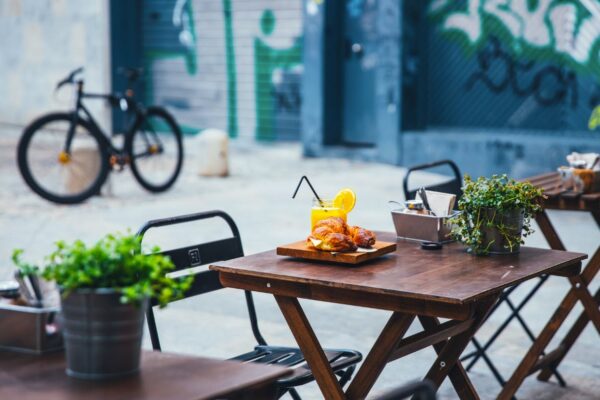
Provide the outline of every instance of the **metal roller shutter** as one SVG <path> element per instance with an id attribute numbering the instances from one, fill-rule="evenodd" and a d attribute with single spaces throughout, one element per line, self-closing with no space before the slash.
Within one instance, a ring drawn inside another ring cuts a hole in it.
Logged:
<path id="1" fill-rule="evenodd" d="M 230 136 L 253 137 L 263 140 L 299 139 L 301 102 L 300 85 L 302 74 L 302 4 L 300 0 L 144 0 L 142 20 L 143 61 L 148 73 L 145 91 L 147 103 L 162 104 L 171 110 L 186 132 L 194 132 L 206 128 L 218 128 L 228 131 Z"/>

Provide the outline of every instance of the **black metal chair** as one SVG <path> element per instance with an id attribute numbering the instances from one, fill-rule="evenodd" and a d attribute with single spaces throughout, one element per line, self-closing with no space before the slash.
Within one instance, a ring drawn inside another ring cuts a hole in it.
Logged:
<path id="1" fill-rule="evenodd" d="M 436 168 L 442 166 L 448 166 L 452 171 L 453 175 L 452 179 L 443 181 L 443 182 L 427 186 L 426 189 L 429 190 L 454 194 L 457 196 L 457 200 L 462 196 L 462 177 L 458 167 L 452 160 L 441 160 L 435 162 L 409 167 L 403 181 L 403 188 L 405 200 L 410 200 L 415 198 L 416 192 L 420 187 L 416 187 L 412 189 L 409 189 L 409 179 L 412 174 L 417 171 L 421 171 Z"/>
<path id="2" fill-rule="evenodd" d="M 138 231 L 138 235 L 143 239 L 144 234 L 150 229 L 186 223 L 214 218 L 220 218 L 226 222 L 231 230 L 232 236 L 228 238 L 160 252 L 170 257 L 178 271 L 215 262 L 244 256 L 240 236 L 237 226 L 231 217 L 223 211 L 210 211 L 149 221 Z M 287 392 L 295 399 L 301 399 L 294 388 L 314 380 L 313 375 L 302 354 L 298 348 L 273 346 L 268 345 L 259 329 L 253 297 L 251 291 L 246 291 L 245 296 L 252 332 L 258 344 L 252 351 L 238 356 L 232 359 L 244 362 L 255 362 L 290 367 L 294 369 L 293 374 L 279 381 L 280 397 Z M 355 369 L 357 363 L 363 359 L 361 353 L 353 350 L 338 349 L 334 350 L 325 350 L 333 371 L 339 378 L 339 382 L 343 386 L 349 381 Z M 184 297 L 188 298 L 222 289 L 217 271 L 206 270 L 195 274 L 193 285 Z M 147 318 L 151 341 L 154 350 L 161 351 L 161 347 L 153 311 L 156 301 L 151 300 L 151 305 L 147 311 Z"/>
<path id="3" fill-rule="evenodd" d="M 461 357 L 461 361 L 466 361 L 470 360 L 466 367 L 467 372 L 471 369 L 480 358 L 484 361 L 500 385 L 504 386 L 506 381 L 486 353 L 499 336 L 508 326 L 513 319 L 516 319 L 532 342 L 535 341 L 535 336 L 520 314 L 521 311 L 548 278 L 548 275 L 542 275 L 534 286 L 526 296 L 516 306 L 509 296 L 519 285 L 510 288 L 504 291 L 497 302 L 488 315 L 488 318 L 496 311 L 501 304 L 506 304 L 510 310 L 510 314 L 483 345 L 479 341 L 475 336 L 471 341 L 475 349 Z M 405 199 L 414 199 L 418 188 L 409 190 L 408 182 L 411 173 L 447 165 L 451 168 L 454 176 L 453 178 L 434 185 L 425 186 L 425 189 L 455 194 L 458 200 L 462 195 L 462 176 L 458 167 L 452 160 L 442 160 L 434 162 L 415 166 L 408 169 L 403 181 L 403 187 Z M 565 382 L 561 375 L 553 368 L 553 373 L 561 386 L 565 386 Z"/>
<path id="4" fill-rule="evenodd" d="M 416 400 L 435 400 L 436 396 L 435 389 L 432 383 L 428 380 L 421 381 L 416 381 L 391 390 L 382 395 L 376 397 L 376 400 L 398 400 L 405 399 L 411 396 L 411 399 Z"/>

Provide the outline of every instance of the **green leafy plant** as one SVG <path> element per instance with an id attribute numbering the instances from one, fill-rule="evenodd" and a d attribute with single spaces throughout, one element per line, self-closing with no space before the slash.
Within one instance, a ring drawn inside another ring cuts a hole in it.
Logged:
<path id="1" fill-rule="evenodd" d="M 494 175 L 490 178 L 481 177 L 473 181 L 470 176 L 465 175 L 462 196 L 458 203 L 458 208 L 462 212 L 451 220 L 453 224 L 452 236 L 466 245 L 472 253 L 480 255 L 488 254 L 493 241 L 487 241 L 483 232 L 484 228 L 495 228 L 504 239 L 505 245 L 511 252 L 515 246 L 524 243 L 523 238 L 534 232 L 531 226 L 531 218 L 541 210 L 542 191 L 527 182 L 518 182 L 503 175 Z M 502 215 L 519 209 L 523 214 L 523 223 L 522 232 L 515 231 L 514 227 L 506 226 L 503 222 Z"/>
<path id="2" fill-rule="evenodd" d="M 182 297 L 192 284 L 193 276 L 175 279 L 166 275 L 174 269 L 174 265 L 168 257 L 154 253 L 159 251 L 158 247 L 151 248 L 151 254 L 141 254 L 141 238 L 131 235 L 109 234 L 95 244 L 90 246 L 79 240 L 69 244 L 63 241 L 56 242 L 56 248 L 47 258 L 44 268 L 22 261 L 23 250 L 14 250 L 12 258 L 15 265 L 25 274 L 37 274 L 48 280 L 57 282 L 65 297 L 74 290 L 83 289 L 112 288 L 121 292 L 121 303 L 139 304 L 146 298 L 155 298 L 162 308 L 171 301 Z"/>

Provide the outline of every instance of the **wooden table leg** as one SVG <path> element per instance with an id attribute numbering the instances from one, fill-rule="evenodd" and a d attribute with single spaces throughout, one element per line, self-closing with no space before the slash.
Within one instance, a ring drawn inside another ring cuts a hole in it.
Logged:
<path id="1" fill-rule="evenodd" d="M 555 359 L 541 370 L 537 378 L 542 381 L 548 381 L 552 375 L 552 370 L 557 368 L 579 337 L 590 320 L 588 313 L 596 314 L 590 307 L 588 301 L 588 306 L 581 314 L 573 326 L 561 342 L 557 349 L 549 353 L 548 356 Z M 542 211 L 536 218 L 541 230 L 552 249 L 561 250 L 565 250 L 565 247 L 558 236 L 545 211 Z M 586 265 L 586 270 L 597 271 L 586 276 L 589 284 L 598 270 L 598 265 L 600 265 L 600 246 Z M 595 304 L 595 310 L 598 311 L 597 305 L 600 301 L 600 288 L 594 296 Z M 599 228 L 600 226 L 600 212 L 591 212 Z"/>
<path id="2" fill-rule="evenodd" d="M 589 280 L 588 283 L 584 281 L 581 276 L 577 276 L 569 279 L 574 287 L 575 293 L 579 300 L 582 304 L 585 312 L 588 318 L 592 321 L 596 328 L 599 334 L 600 332 L 600 314 L 599 305 L 595 298 L 591 294 L 588 289 Z"/>
<path id="3" fill-rule="evenodd" d="M 580 315 L 575 323 L 561 342 L 555 351 L 558 354 L 555 356 L 549 352 L 548 356 L 554 358 L 555 360 L 551 362 L 548 366 L 542 369 L 537 377 L 538 380 L 547 382 L 552 375 L 552 369 L 557 367 L 562 361 L 574 344 L 587 325 L 590 320 L 585 310 Z M 600 303 L 600 289 L 598 289 L 594 297 L 596 302 Z"/>
<path id="4" fill-rule="evenodd" d="M 461 362 L 459 360 L 449 372 L 449 377 L 457 393 L 461 399 L 473 398 L 474 399 L 478 398 L 474 387 Z M 440 323 L 437 318 L 420 316 L 419 319 L 425 331 L 430 331 L 435 329 Z M 444 347 L 444 344 L 448 342 L 448 340 L 437 343 L 433 346 L 438 356 Z"/>
<path id="5" fill-rule="evenodd" d="M 506 384 L 498 397 L 499 400 L 512 398 L 526 377 L 545 366 L 540 356 L 563 323 L 581 296 L 580 291 L 585 290 L 589 294 L 586 287 L 596 274 L 600 267 L 600 263 L 592 262 L 597 257 L 594 257 L 588 264 L 582 274 L 571 281 L 575 285 L 579 283 L 580 287 L 572 287 L 567 294 L 549 321 L 540 333 L 522 361 Z"/>
<path id="6" fill-rule="evenodd" d="M 551 249 L 565 251 L 566 249 L 559 236 L 552 224 L 545 210 L 544 210 L 537 214 L 536 219 L 541 231 L 546 239 Z"/>
<path id="7" fill-rule="evenodd" d="M 274 295 L 275 298 L 306 360 L 325 399 L 340 400 L 345 398 L 344 394 L 341 387 L 338 382 L 326 356 L 322 348 L 299 303 L 298 299 L 284 296 Z"/>
<path id="8" fill-rule="evenodd" d="M 347 391 L 347 397 L 350 399 L 364 399 L 381 373 L 388 361 L 390 356 L 409 328 L 415 316 L 398 312 L 394 312 L 379 336 L 350 385 Z"/>
<path id="9" fill-rule="evenodd" d="M 452 375 L 454 378 L 452 382 L 461 399 L 480 399 L 474 388 L 469 378 L 467 377 L 459 358 L 471 339 L 485 320 L 500 295 L 495 295 L 490 298 L 481 301 L 478 307 L 472 324 L 470 328 L 459 334 L 448 339 L 441 348 L 435 348 L 438 355 L 436 360 L 426 375 L 426 379 L 430 380 L 434 384 L 437 389 L 448 375 Z"/>

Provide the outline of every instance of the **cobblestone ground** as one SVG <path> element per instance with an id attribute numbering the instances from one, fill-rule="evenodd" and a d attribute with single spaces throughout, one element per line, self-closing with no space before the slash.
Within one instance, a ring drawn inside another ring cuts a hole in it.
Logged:
<path id="1" fill-rule="evenodd" d="M 12 269 L 8 258 L 13 248 L 25 248 L 30 259 L 38 259 L 48 252 L 57 239 L 93 241 L 107 232 L 137 228 L 149 219 L 205 210 L 222 209 L 230 213 L 239 225 L 246 254 L 257 252 L 306 236 L 308 228 L 311 197 L 306 189 L 295 201 L 290 196 L 300 175 L 308 175 L 323 196 L 330 196 L 343 187 L 352 187 L 358 194 L 358 203 L 351 216 L 353 223 L 380 230 L 393 230 L 386 200 L 401 199 L 403 169 L 385 165 L 325 159 L 303 159 L 297 144 L 260 145 L 236 142 L 231 147 L 231 176 L 227 178 L 202 178 L 198 176 L 193 142 L 187 144 L 185 166 L 181 177 L 172 190 L 162 195 L 150 195 L 133 180 L 129 171 L 113 175 L 102 196 L 76 206 L 57 206 L 35 196 L 24 184 L 17 171 L 14 157 L 18 130 L 0 129 L 0 279 L 9 277 Z M 165 350 L 220 357 L 229 357 L 249 350 L 254 345 L 242 296 L 238 291 L 226 289 L 200 299 L 176 303 L 157 315 Z M 559 369 L 570 387 L 562 388 L 555 383 L 540 383 L 532 377 L 527 380 L 518 394 L 522 399 L 600 399 L 600 346 L 597 333 L 589 326 Z M 355 348 L 366 354 L 388 317 L 386 312 L 314 302 L 304 301 L 303 305 L 321 341 L 325 346 Z M 591 252 L 600 241 L 600 235 L 589 215 L 574 213 L 552 213 L 551 217 L 561 232 L 568 247 L 576 251 Z M 375 392 L 424 376 L 434 358 L 433 350 L 425 350 L 393 363 L 385 370 L 375 387 Z M 551 278 L 523 313 L 535 332 L 539 332 L 568 289 L 564 278 Z M 529 339 L 517 325 L 512 325 L 489 351 L 504 376 L 508 377 L 529 346 Z M 272 344 L 293 345 L 294 341 L 272 297 L 256 295 L 262 332 Z M 164 247 L 189 244 L 191 239 L 201 239 L 221 235 L 223 226 L 210 224 L 206 226 L 195 225 L 180 231 L 169 230 L 149 236 L 149 241 Z M 495 398 L 500 388 L 488 369 L 480 362 L 470 372 L 473 381 L 484 399 Z M 493 315 L 480 331 L 480 337 L 485 339 L 502 321 L 508 311 L 504 309 Z M 305 399 L 321 399 L 315 384 L 300 388 Z M 440 391 L 440 399 L 451 399 L 457 396 L 446 381 Z M 537 234 L 528 239 L 528 245 L 547 246 L 542 237 Z M 528 285 L 522 285 L 515 294 L 515 299 L 527 292 Z M 418 179 L 425 184 L 436 177 L 421 174 Z M 416 331 L 421 328 L 416 323 L 410 331 Z M 573 321 L 579 309 L 568 319 Z"/>

